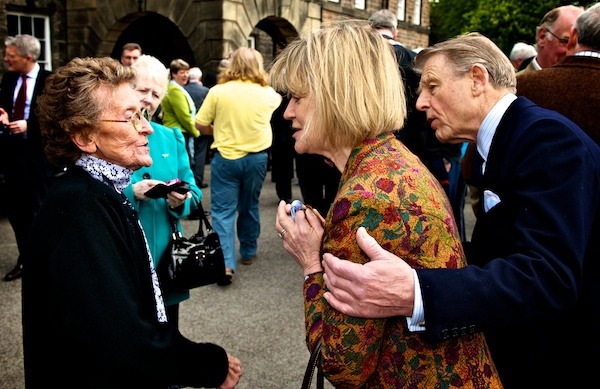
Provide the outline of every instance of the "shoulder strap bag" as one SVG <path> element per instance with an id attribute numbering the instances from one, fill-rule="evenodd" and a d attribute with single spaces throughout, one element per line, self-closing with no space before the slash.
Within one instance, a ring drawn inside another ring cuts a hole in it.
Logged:
<path id="1" fill-rule="evenodd" d="M 317 389 L 324 389 L 324 377 L 321 365 L 322 360 L 321 349 L 321 340 L 319 340 L 313 349 L 310 356 L 304 376 L 302 384 L 301 389 L 310 389 L 315 369 L 317 369 L 317 376 L 316 385 Z"/>
<path id="2" fill-rule="evenodd" d="M 159 275 L 162 286 L 168 289 L 183 291 L 219 282 L 225 278 L 225 268 L 224 257 L 218 234 L 213 230 L 200 202 L 199 207 L 200 218 L 198 231 L 188 239 L 183 236 L 177 228 L 177 219 L 171 215 L 172 235 L 168 246 L 159 265 Z M 204 229 L 206 227 L 206 235 Z"/>

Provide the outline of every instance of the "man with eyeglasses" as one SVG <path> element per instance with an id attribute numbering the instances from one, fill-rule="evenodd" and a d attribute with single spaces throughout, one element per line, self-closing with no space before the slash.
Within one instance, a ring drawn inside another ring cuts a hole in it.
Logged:
<path id="1" fill-rule="evenodd" d="M 596 3 L 579 16 L 572 27 L 566 48 L 567 56 L 558 63 L 538 72 L 531 72 L 518 75 L 517 80 L 517 94 L 525 96 L 542 107 L 554 110 L 566 116 L 580 126 L 596 143 L 600 144 L 600 128 L 597 121 L 597 114 L 600 110 L 600 3 Z"/>
<path id="2" fill-rule="evenodd" d="M 583 8 L 571 5 L 566 5 L 555 8 L 545 14 L 536 30 L 536 44 L 537 54 L 524 69 L 519 71 L 518 74 L 542 69 L 551 66 L 555 64 L 565 57 L 567 50 L 566 46 L 569 39 L 570 30 L 578 16 L 583 12 Z"/>

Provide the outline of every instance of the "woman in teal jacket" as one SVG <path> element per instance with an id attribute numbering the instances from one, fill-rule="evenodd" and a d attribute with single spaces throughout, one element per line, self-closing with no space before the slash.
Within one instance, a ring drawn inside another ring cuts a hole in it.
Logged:
<path id="1" fill-rule="evenodd" d="M 195 183 L 193 172 L 190 167 L 184 136 L 178 128 L 171 129 L 154 122 L 150 122 L 154 132 L 147 137 L 153 162 L 151 166 L 142 168 L 132 173 L 132 183 L 123 191 L 138 212 L 140 221 L 147 239 L 156 269 L 167 247 L 172 230 L 170 220 L 171 215 L 177 218 L 178 229 L 182 231 L 179 219 L 189 215 L 191 210 L 197 208 L 202 198 L 202 193 Z M 132 67 L 138 72 L 136 89 L 143 107 L 147 109 L 150 117 L 154 114 L 166 92 L 168 81 L 168 70 L 159 60 L 152 56 L 142 55 Z M 176 178 L 188 182 L 191 189 L 188 194 L 170 193 L 167 198 L 151 199 L 145 196 L 145 192 L 155 185 Z M 189 292 L 180 292 L 161 288 L 170 322 L 178 324 L 179 303 L 189 298 Z"/>

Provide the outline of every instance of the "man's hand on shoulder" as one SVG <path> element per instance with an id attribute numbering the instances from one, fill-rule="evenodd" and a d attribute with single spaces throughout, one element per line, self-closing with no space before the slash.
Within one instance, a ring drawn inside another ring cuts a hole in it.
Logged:
<path id="1" fill-rule="evenodd" d="M 412 269 L 405 261 L 385 250 L 361 226 L 356 233 L 358 246 L 367 254 L 371 261 L 363 265 L 344 260 L 327 253 L 323 255 L 324 278 L 328 291 L 323 295 L 332 307 L 347 315 L 366 318 L 383 318 L 397 316 L 411 316 L 413 312 L 414 298 L 414 278 Z"/>

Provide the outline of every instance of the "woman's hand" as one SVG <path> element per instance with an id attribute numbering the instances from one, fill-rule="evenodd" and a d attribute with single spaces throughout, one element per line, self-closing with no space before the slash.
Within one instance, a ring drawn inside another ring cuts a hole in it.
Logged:
<path id="1" fill-rule="evenodd" d="M 228 374 L 224 382 L 217 389 L 228 389 L 235 388 L 241 378 L 243 374 L 243 368 L 241 363 L 238 359 L 234 357 L 227 353 L 229 367 Z"/>
<path id="2" fill-rule="evenodd" d="M 135 199 L 141 201 L 146 201 L 151 199 L 143 194 L 155 186 L 159 184 L 164 184 L 164 182 L 159 180 L 149 179 L 144 179 L 132 185 Z"/>
<path id="3" fill-rule="evenodd" d="M 286 250 L 303 269 L 305 275 L 323 271 L 320 255 L 320 248 L 324 232 L 324 220 L 319 213 L 311 208 L 305 207 L 301 210 L 295 213 L 295 221 L 292 221 L 290 213 L 291 204 L 287 204 L 282 200 L 278 206 L 275 226 L 276 230 L 283 241 L 283 245 Z"/>
<path id="4" fill-rule="evenodd" d="M 172 191 L 167 194 L 167 201 L 168 205 L 172 208 L 176 208 L 180 206 L 189 198 L 193 195 L 189 192 L 185 193 L 187 194 L 182 194 L 175 191 Z"/>

